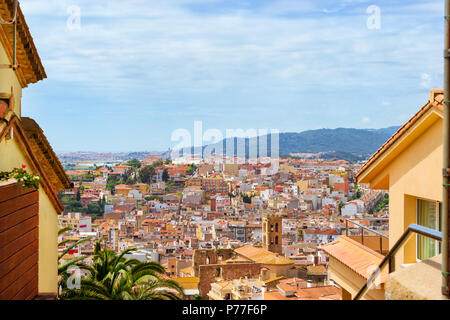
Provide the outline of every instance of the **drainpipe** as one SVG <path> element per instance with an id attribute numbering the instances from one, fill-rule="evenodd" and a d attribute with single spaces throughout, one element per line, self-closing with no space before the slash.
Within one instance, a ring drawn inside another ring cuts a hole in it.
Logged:
<path id="1" fill-rule="evenodd" d="M 443 181 L 444 185 L 443 190 L 442 223 L 442 273 L 443 277 L 442 286 L 442 293 L 447 296 L 449 296 L 450 281 L 449 276 L 449 238 L 448 226 L 450 213 L 449 209 L 450 183 L 450 136 L 449 138 L 450 130 L 450 48 L 450 0 L 445 0 L 445 35 L 444 58 L 444 104 L 443 137 Z"/>

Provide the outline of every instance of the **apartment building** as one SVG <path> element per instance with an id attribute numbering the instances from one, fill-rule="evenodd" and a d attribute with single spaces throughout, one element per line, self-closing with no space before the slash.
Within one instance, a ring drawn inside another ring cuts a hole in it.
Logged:
<path id="1" fill-rule="evenodd" d="M 219 177 L 210 177 L 208 178 L 202 178 L 201 181 L 201 187 L 203 191 L 211 193 L 228 193 L 229 189 L 228 184 L 223 178 Z"/>

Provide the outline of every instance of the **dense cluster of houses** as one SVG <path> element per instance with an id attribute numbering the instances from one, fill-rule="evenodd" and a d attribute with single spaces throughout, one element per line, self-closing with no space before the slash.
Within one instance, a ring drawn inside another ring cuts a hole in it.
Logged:
<path id="1" fill-rule="evenodd" d="M 76 239 L 90 237 L 94 240 L 104 238 L 111 249 L 119 251 L 132 247 L 139 249 L 131 255 L 139 259 L 158 261 L 167 269 L 167 276 L 179 281 L 188 297 L 199 295 L 205 299 L 278 299 L 282 296 L 286 299 L 334 299 L 340 290 L 328 277 L 327 255 L 320 249 L 322 245 L 334 241 L 344 232 L 358 233 L 357 226 L 345 224 L 345 218 L 361 218 L 382 199 L 383 193 L 358 186 L 362 196 L 357 199 L 353 176 L 360 167 L 342 160 L 298 159 L 281 159 L 277 170 L 273 170 L 272 164 L 226 164 L 194 160 L 197 169 L 188 176 L 188 167 L 193 163 L 175 164 L 164 163 L 157 167 L 150 183 L 116 184 L 113 193 L 106 188 L 109 175 L 123 176 L 133 168 L 123 163 L 109 168 L 102 167 L 89 171 L 94 177 L 92 182 L 75 183 L 74 188 L 63 191 L 65 197 L 79 197 L 83 205 L 104 200 L 104 213 L 98 218 L 85 213 L 69 212 L 59 217 L 59 227 L 70 226 L 74 229 L 68 236 Z M 93 241 L 84 243 L 70 252 L 66 259 L 92 250 Z M 157 155 L 141 161 L 141 166 L 152 165 L 161 160 Z M 200 268 L 214 268 L 212 278 L 200 277 Z M 169 179 L 163 182 L 161 174 L 165 169 Z M 83 170 L 67 174 L 87 174 Z M 377 212 L 374 216 L 384 216 L 387 212 Z M 226 255 L 220 255 L 221 250 L 230 250 Z M 176 189 L 166 189 L 169 183 Z M 183 184 L 174 184 L 180 178 Z"/>

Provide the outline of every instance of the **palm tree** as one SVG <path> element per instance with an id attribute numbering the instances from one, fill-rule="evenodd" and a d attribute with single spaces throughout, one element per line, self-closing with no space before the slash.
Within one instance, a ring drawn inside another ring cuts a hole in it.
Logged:
<path id="1" fill-rule="evenodd" d="M 136 259 L 125 258 L 125 255 L 137 249 L 131 248 L 123 251 L 119 254 L 112 250 L 107 248 L 101 248 L 102 239 L 96 243 L 94 252 L 93 263 L 89 275 L 81 280 L 79 289 L 66 289 L 60 299 L 77 300 L 178 300 L 184 298 L 183 289 L 174 281 L 163 277 L 165 270 L 158 262 L 142 262 Z"/>
<path id="2" fill-rule="evenodd" d="M 83 260 L 89 256 L 84 255 L 78 256 L 66 261 L 63 259 L 66 254 L 75 247 L 83 243 L 91 240 L 91 238 L 86 238 L 79 240 L 75 241 L 71 239 L 66 239 L 58 243 L 58 247 L 66 244 L 67 243 L 71 243 L 62 253 L 58 255 L 58 274 L 59 278 L 58 285 L 60 293 L 67 288 L 67 281 L 70 275 L 68 272 L 69 268 L 74 266 L 82 270 L 90 271 L 90 267 L 83 263 Z M 58 230 L 58 237 L 66 232 L 73 230 L 71 227 L 66 227 Z"/>

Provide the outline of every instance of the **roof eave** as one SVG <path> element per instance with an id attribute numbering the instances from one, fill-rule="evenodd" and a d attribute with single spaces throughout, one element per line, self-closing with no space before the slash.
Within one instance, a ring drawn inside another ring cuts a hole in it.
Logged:
<path id="1" fill-rule="evenodd" d="M 433 110 L 437 114 L 442 117 L 443 115 L 442 111 L 443 99 L 442 95 L 444 90 L 440 89 L 433 89 L 431 91 L 430 100 L 412 117 L 389 138 L 369 159 L 359 171 L 355 175 L 356 180 L 360 183 L 369 183 L 371 179 L 368 179 L 373 171 L 378 165 L 382 157 L 389 153 L 397 142 L 414 129 L 414 125 L 425 115 L 429 115 L 428 111 Z"/>

